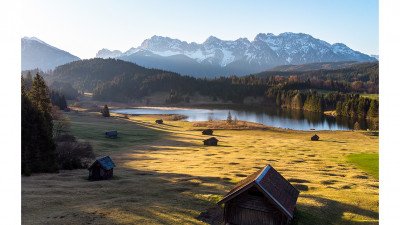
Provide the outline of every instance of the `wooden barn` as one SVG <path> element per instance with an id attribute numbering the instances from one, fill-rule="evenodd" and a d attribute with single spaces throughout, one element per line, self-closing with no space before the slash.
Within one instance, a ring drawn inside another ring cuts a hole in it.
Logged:
<path id="1" fill-rule="evenodd" d="M 315 134 L 311 137 L 311 141 L 318 141 L 319 140 L 319 136 L 318 136 Z"/>
<path id="2" fill-rule="evenodd" d="M 163 120 L 161 119 L 159 120 L 154 121 L 158 124 L 163 124 Z"/>
<path id="3" fill-rule="evenodd" d="M 203 141 L 204 143 L 204 145 L 216 146 L 219 140 L 214 137 L 208 139 Z"/>
<path id="4" fill-rule="evenodd" d="M 118 134 L 118 132 L 116 131 L 107 131 L 106 133 L 105 131 L 105 136 L 108 138 L 117 138 Z"/>
<path id="5" fill-rule="evenodd" d="M 212 135 L 213 134 L 213 130 L 211 129 L 205 129 L 207 130 L 203 130 L 202 133 L 204 135 Z"/>
<path id="6" fill-rule="evenodd" d="M 286 225 L 293 217 L 293 213 L 295 209 L 296 202 L 300 192 L 294 187 L 281 175 L 271 166 L 268 165 L 240 182 L 221 200 L 217 204 L 225 204 L 224 209 L 224 224 L 248 225 L 255 224 L 259 225 L 263 224 L 268 225 Z"/>
<path id="7" fill-rule="evenodd" d="M 113 169 L 115 166 L 115 165 L 109 156 L 105 156 L 105 157 L 98 159 L 88 168 L 89 172 L 89 180 L 99 180 L 108 179 L 113 177 Z"/>

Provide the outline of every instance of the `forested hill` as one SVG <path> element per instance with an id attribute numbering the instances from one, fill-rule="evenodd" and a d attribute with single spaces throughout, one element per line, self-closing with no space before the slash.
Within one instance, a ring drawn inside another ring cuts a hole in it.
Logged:
<path id="1" fill-rule="evenodd" d="M 341 61 L 337 62 L 319 62 L 303 64 L 295 65 L 282 65 L 271 68 L 265 71 L 307 71 L 324 69 L 327 70 L 338 69 L 343 68 L 347 68 L 361 63 L 362 62 L 354 61 Z"/>
<path id="2" fill-rule="evenodd" d="M 48 80 L 52 81 L 67 82 L 72 84 L 76 88 L 80 90 L 91 91 L 102 83 L 112 81 L 115 77 L 123 75 L 128 76 L 126 75 L 150 76 L 160 74 L 172 74 L 176 76 L 180 76 L 178 74 L 156 69 L 149 69 L 139 66 L 136 64 L 120 60 L 112 59 L 107 59 L 95 58 L 92 59 L 76 61 L 59 66 L 53 71 L 53 76 Z"/>
<path id="3" fill-rule="evenodd" d="M 333 69 L 324 69 L 304 71 L 269 71 L 271 70 L 261 72 L 253 75 L 262 78 L 266 78 L 274 76 L 298 76 L 304 79 L 317 78 L 327 80 L 331 79 L 333 80 L 350 82 L 359 80 L 361 81 L 365 81 L 369 80 L 374 81 L 379 77 L 379 62 L 372 62 L 370 63 L 360 63 L 347 68 Z"/>

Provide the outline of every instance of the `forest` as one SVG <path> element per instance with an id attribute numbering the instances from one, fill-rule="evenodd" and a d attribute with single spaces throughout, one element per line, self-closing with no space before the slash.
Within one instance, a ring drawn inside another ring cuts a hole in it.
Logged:
<path id="1" fill-rule="evenodd" d="M 53 71 L 49 71 L 45 77 L 50 87 L 63 95 L 68 99 L 74 99 L 80 93 L 84 91 L 93 93 L 93 100 L 125 102 L 135 99 L 141 99 L 156 92 L 165 92 L 169 93 L 165 100 L 165 104 L 175 104 L 190 102 L 191 96 L 197 93 L 203 96 L 209 96 L 212 101 L 220 100 L 224 102 L 231 102 L 235 104 L 241 104 L 246 97 L 263 97 L 263 106 L 274 106 L 293 109 L 300 109 L 315 112 L 323 112 L 327 110 L 335 110 L 337 116 L 341 116 L 361 118 L 373 118 L 378 117 L 378 100 L 374 100 L 360 96 L 360 94 L 374 94 L 379 93 L 379 66 L 378 62 L 370 63 L 363 63 L 341 69 L 284 72 L 278 71 L 267 71 L 257 74 L 240 77 L 234 76 L 214 78 L 196 78 L 188 76 L 182 76 L 176 73 L 154 69 L 149 69 L 121 60 L 96 58 L 72 62 L 58 67 Z"/>
<path id="2" fill-rule="evenodd" d="M 82 160 L 94 158 L 93 150 L 90 144 L 85 142 L 78 142 L 74 136 L 67 134 L 69 123 L 69 117 L 62 114 L 61 110 L 67 106 L 64 95 L 61 95 L 58 91 L 49 89 L 43 77 L 37 73 L 33 79 L 31 74 L 27 73 L 25 78 L 21 75 L 21 125 L 22 129 L 21 140 L 21 173 L 28 176 L 33 173 L 48 172 L 58 172 L 59 169 L 68 169 L 83 168 L 88 165 Z"/>

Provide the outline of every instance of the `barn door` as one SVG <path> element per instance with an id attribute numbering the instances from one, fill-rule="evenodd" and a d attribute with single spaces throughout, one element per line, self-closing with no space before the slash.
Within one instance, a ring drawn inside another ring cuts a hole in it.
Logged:
<path id="1" fill-rule="evenodd" d="M 99 179 L 100 177 L 100 167 L 95 166 L 94 168 L 93 166 L 93 179 Z"/>

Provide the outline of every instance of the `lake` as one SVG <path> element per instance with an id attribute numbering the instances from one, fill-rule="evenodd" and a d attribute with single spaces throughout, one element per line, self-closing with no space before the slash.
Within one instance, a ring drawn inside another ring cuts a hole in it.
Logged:
<path id="1" fill-rule="evenodd" d="M 232 119 L 236 119 L 244 121 L 253 122 L 270 126 L 296 130 L 308 130 L 312 129 L 319 130 L 350 130 L 354 128 L 354 124 L 356 121 L 360 124 L 360 128 L 364 130 L 373 126 L 365 120 L 356 120 L 348 118 L 337 118 L 318 113 L 307 112 L 299 110 L 289 110 L 271 107 L 271 108 L 233 109 L 201 109 L 185 108 L 163 107 L 141 107 L 139 108 L 110 110 L 109 112 L 135 115 L 152 114 L 179 114 L 187 116 L 186 121 L 207 121 L 210 117 L 214 120 L 226 120 L 227 118 L 228 112 L 231 112 Z"/>

